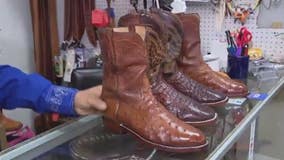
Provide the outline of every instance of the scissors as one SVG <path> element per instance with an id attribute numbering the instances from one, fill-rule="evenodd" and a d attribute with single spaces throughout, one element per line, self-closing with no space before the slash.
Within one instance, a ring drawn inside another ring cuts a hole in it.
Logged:
<path id="1" fill-rule="evenodd" d="M 237 43 L 238 49 L 241 50 L 241 55 L 247 56 L 248 54 L 248 43 L 251 41 L 253 36 L 252 35 L 252 34 L 246 27 L 242 27 L 240 30 L 238 35 L 237 36 L 237 41 L 236 39 Z"/>
<path id="2" fill-rule="evenodd" d="M 239 34 L 237 36 L 237 43 L 238 47 L 243 47 L 244 45 L 249 43 L 252 39 L 252 34 L 246 27 L 242 27 L 240 30 Z"/>
<path id="3" fill-rule="evenodd" d="M 227 50 L 229 53 L 229 54 L 234 55 L 235 55 L 235 53 L 237 49 L 236 45 L 235 44 L 233 39 L 229 30 L 227 30 L 226 32 L 225 30 L 228 45 Z"/>

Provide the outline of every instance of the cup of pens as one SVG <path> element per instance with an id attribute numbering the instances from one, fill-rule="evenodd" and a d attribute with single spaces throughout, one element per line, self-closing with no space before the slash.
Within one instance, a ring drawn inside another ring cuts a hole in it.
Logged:
<path id="1" fill-rule="evenodd" d="M 249 64 L 248 47 L 249 42 L 252 40 L 252 34 L 244 27 L 242 27 L 235 38 L 234 40 L 233 37 L 232 38 L 230 31 L 226 31 L 226 33 L 228 44 L 228 49 L 227 47 L 228 54 L 227 74 L 233 79 L 238 79 L 243 80 L 247 79 L 248 73 Z"/>
<path id="2" fill-rule="evenodd" d="M 233 79 L 247 79 L 248 74 L 249 62 L 249 56 L 240 56 L 228 55 L 228 59 L 227 72 L 229 76 Z"/>

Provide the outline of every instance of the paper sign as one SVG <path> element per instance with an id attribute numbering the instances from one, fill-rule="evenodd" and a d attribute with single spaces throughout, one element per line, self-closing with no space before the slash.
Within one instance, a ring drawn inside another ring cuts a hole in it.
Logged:
<path id="1" fill-rule="evenodd" d="M 265 99 L 268 95 L 267 93 L 250 93 L 247 97 L 247 98 L 255 100 L 257 100 L 261 101 Z"/>

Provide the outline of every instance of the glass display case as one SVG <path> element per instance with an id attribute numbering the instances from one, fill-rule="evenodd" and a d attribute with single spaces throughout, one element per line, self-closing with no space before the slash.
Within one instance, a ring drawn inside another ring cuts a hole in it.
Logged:
<path id="1" fill-rule="evenodd" d="M 271 133 L 264 134 L 267 128 L 274 130 L 272 126 L 264 128 L 269 120 L 263 119 L 263 115 L 267 119 L 274 114 L 277 115 L 277 109 L 269 110 L 269 113 L 265 112 L 272 102 L 275 109 L 281 107 L 281 97 L 284 80 L 283 78 L 273 79 L 269 81 L 258 83 L 257 79 L 251 78 L 246 81 L 252 93 L 264 93 L 261 100 L 257 100 L 258 94 L 256 94 L 250 98 L 246 98 L 230 99 L 228 104 L 224 107 L 216 108 L 219 116 L 218 120 L 215 125 L 207 127 L 200 128 L 207 136 L 209 144 L 208 148 L 202 152 L 183 154 L 178 154 L 162 152 L 149 147 L 138 141 L 133 137 L 127 134 L 121 135 L 117 135 L 107 131 L 102 122 L 101 115 L 96 115 L 78 118 L 39 135 L 29 140 L 1 152 L 0 159 L 6 160 L 11 159 L 28 160 L 26 159 L 55 160 L 73 160 L 86 160 L 88 159 L 109 160 L 184 160 L 188 159 L 193 160 L 217 160 L 221 159 L 232 160 L 248 159 L 253 160 L 255 156 L 267 155 L 265 147 L 266 141 L 277 143 L 277 138 L 273 136 L 273 140 L 269 140 Z M 279 157 L 284 153 L 279 152 Z"/>

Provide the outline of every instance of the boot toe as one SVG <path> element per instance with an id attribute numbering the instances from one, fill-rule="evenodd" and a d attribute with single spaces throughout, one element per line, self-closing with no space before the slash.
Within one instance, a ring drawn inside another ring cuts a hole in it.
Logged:
<path id="1" fill-rule="evenodd" d="M 179 116 L 183 121 L 194 126 L 202 126 L 210 124 L 216 121 L 217 117 L 217 113 L 211 108 L 210 107 L 201 105 L 198 109 L 199 110 L 188 112 L 190 113 L 184 113 L 184 114 Z"/>
<path id="2" fill-rule="evenodd" d="M 226 103 L 228 99 L 226 95 L 220 92 L 215 91 L 204 85 L 194 80 L 180 71 L 177 72 L 170 76 L 164 76 L 167 82 L 174 86 L 177 90 L 199 102 L 199 103 L 211 106 L 222 106 Z"/>
<path id="3" fill-rule="evenodd" d="M 220 92 L 215 91 L 211 91 L 211 89 L 208 89 L 208 93 L 207 95 L 209 96 L 205 97 L 202 97 L 203 99 L 201 103 L 209 106 L 213 106 L 221 104 L 225 104 L 227 102 L 228 98 L 226 95 Z"/>
<path id="4" fill-rule="evenodd" d="M 186 96 L 175 89 L 170 85 L 166 83 L 163 79 L 160 78 L 160 79 L 152 84 L 152 91 L 158 101 L 166 107 L 169 111 L 175 115 L 181 120 L 187 123 L 192 124 L 206 125 L 208 122 L 212 122 L 216 116 L 215 111 L 212 109 L 199 103 L 191 98 Z"/>
<path id="5" fill-rule="evenodd" d="M 245 85 L 241 83 L 235 82 L 236 83 L 232 83 L 232 85 L 230 89 L 228 91 L 228 95 L 231 97 L 242 97 L 247 95 L 248 93 L 248 89 L 246 85 L 245 87 Z"/>
<path id="6" fill-rule="evenodd" d="M 194 147 L 201 146 L 205 144 L 206 144 L 206 138 L 204 134 L 199 130 L 188 125 L 189 126 L 185 125 L 183 126 L 179 126 L 173 127 L 177 130 L 176 131 L 175 133 L 170 135 L 169 146 L 184 147 Z"/>
<path id="7" fill-rule="evenodd" d="M 248 90 L 245 84 L 242 83 L 232 79 L 230 77 L 226 77 L 219 74 L 215 73 L 216 78 L 220 80 L 217 81 L 218 87 L 219 89 L 218 90 L 225 94 L 229 97 L 242 97 L 247 95 L 248 94 Z"/>
<path id="8" fill-rule="evenodd" d="M 171 139 L 172 143 L 174 146 L 185 147 L 191 147 L 200 146 L 206 144 L 206 140 L 205 136 L 201 134 L 197 134 L 196 132 L 190 132 L 184 135 L 178 136 L 172 136 Z"/>
<path id="9" fill-rule="evenodd" d="M 183 148 L 186 150 L 191 150 L 192 148 L 199 147 L 203 147 L 206 143 L 206 138 L 204 134 L 198 129 L 190 125 L 183 122 L 173 115 L 168 113 L 163 113 L 165 114 L 160 114 L 156 116 L 156 117 L 151 120 L 154 122 L 149 122 L 150 125 L 146 126 L 146 131 L 150 133 L 150 138 L 149 136 L 150 141 L 154 142 L 165 148 L 179 149 Z M 161 108 L 161 110 L 165 110 L 163 109 Z"/>

